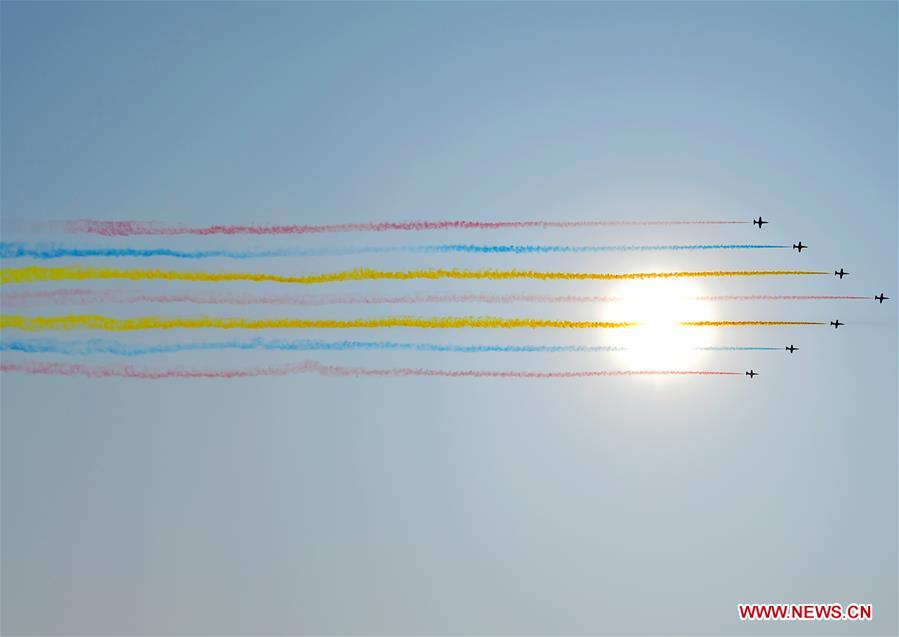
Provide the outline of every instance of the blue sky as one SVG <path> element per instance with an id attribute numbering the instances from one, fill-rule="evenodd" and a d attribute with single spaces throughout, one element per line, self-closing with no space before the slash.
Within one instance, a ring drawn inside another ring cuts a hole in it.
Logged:
<path id="1" fill-rule="evenodd" d="M 897 629 L 896 304 L 813 302 L 716 305 L 720 319 L 844 320 L 846 330 L 783 328 L 715 332 L 709 345 L 800 345 L 802 352 L 705 353 L 690 364 L 713 369 L 762 370 L 757 379 L 513 381 L 508 380 L 287 378 L 153 382 L 6 376 L 2 377 L 3 632 L 14 634 L 777 634 L 784 626 L 737 622 L 738 602 L 873 602 L 875 621 L 848 627 L 856 634 L 895 634 Z M 846 267 L 847 279 L 702 281 L 706 294 L 897 294 L 897 9 L 894 3 L 374 4 L 2 3 L 2 201 L 4 241 L 42 241 L 9 222 L 90 217 L 184 223 L 333 223 L 395 219 L 748 219 L 763 214 L 772 224 L 756 228 L 643 228 L 280 238 L 66 238 L 101 247 L 256 250 L 443 243 L 575 244 L 805 242 L 810 251 L 773 253 L 476 255 L 387 254 L 257 261 L 261 272 L 322 271 L 347 267 L 523 267 L 588 270 Z M 346 365 L 554 369 L 626 367 L 633 362 L 607 353 L 469 354 L 394 351 L 313 353 L 318 360 Z M 597 283 L 479 282 L 349 283 L 339 293 L 462 293 L 607 294 L 614 286 Z M 607 344 L 603 334 L 426 334 L 398 329 L 386 335 L 356 330 L 336 338 L 452 343 Z M 289 362 L 295 352 L 198 352 L 178 354 L 177 365 L 224 366 Z M 585 319 L 604 315 L 601 306 L 458 307 L 456 312 Z M 230 314 L 350 318 L 367 308 L 232 308 Z M 197 307 L 108 306 L 107 315 L 197 314 Z M 795 634 L 846 634 L 847 625 L 789 625 Z M 224 259 L 189 265 L 162 256 L 158 267 L 236 269 Z M 192 291 L 191 284 L 149 285 L 145 291 Z M 454 313 L 438 305 L 411 309 L 422 314 Z M 161 336 L 138 334 L 131 341 L 150 345 Z M 271 338 L 328 338 L 275 332 Z M 261 290 L 237 283 L 229 291 Z"/>

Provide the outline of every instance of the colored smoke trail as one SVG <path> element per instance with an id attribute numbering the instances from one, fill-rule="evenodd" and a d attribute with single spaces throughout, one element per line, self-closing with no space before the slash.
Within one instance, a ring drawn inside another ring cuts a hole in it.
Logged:
<path id="1" fill-rule="evenodd" d="M 321 329 L 394 328 L 398 327 L 432 329 L 457 329 L 468 328 L 491 329 L 547 328 L 556 329 L 619 329 L 639 326 L 638 322 L 612 322 L 464 316 L 427 317 L 399 316 L 342 320 L 328 319 L 250 319 L 230 317 L 177 317 L 169 318 L 153 316 L 119 319 L 98 315 L 29 316 L 15 315 L 1 315 L 0 328 L 28 331 L 91 329 L 111 331 L 129 331 L 159 329 Z M 682 326 L 708 327 L 825 325 L 825 322 L 797 321 L 687 321 L 677 323 Z"/>
<path id="2" fill-rule="evenodd" d="M 144 249 L 130 248 L 74 248 L 51 245 L 30 246 L 19 243 L 0 243 L 0 259 L 27 258 L 44 259 L 94 257 L 130 258 L 167 257 L 194 260 L 208 258 L 248 259 L 282 257 L 317 257 L 399 253 L 458 253 L 513 254 L 626 252 L 779 249 L 791 247 L 786 245 L 740 244 L 636 245 L 577 246 L 561 245 L 479 245 L 457 244 L 396 246 L 365 246 L 310 249 L 287 249 L 252 251 L 214 250 L 177 250 L 165 248 Z"/>
<path id="3" fill-rule="evenodd" d="M 158 329 L 201 329 L 206 328 L 229 329 L 327 329 L 392 328 L 399 327 L 433 329 L 453 329 L 470 328 L 493 329 L 542 328 L 565 329 L 612 329 L 634 327 L 638 323 L 626 322 L 575 321 L 520 318 L 478 317 L 426 317 L 398 316 L 344 320 L 318 319 L 259 319 L 200 317 L 184 317 L 168 318 L 152 316 L 119 319 L 97 315 L 77 315 L 28 317 L 19 315 L 2 315 L 0 319 L 0 328 L 30 331 L 92 329 L 111 331 L 128 331 Z"/>
<path id="4" fill-rule="evenodd" d="M 709 347 L 697 347 L 693 349 L 704 351 L 782 351 L 783 348 L 779 347 L 758 347 L 750 346 L 746 347 L 732 346 L 711 346 Z"/>
<path id="5" fill-rule="evenodd" d="M 683 326 L 702 327 L 714 327 L 769 326 L 814 325 L 825 325 L 825 322 L 799 321 L 685 321 L 678 323 Z"/>
<path id="6" fill-rule="evenodd" d="M 535 228 L 544 229 L 583 228 L 611 226 L 655 226 L 748 224 L 748 221 L 721 220 L 666 220 L 644 221 L 551 221 L 545 220 L 513 221 L 448 220 L 438 221 L 377 222 L 318 225 L 273 225 L 265 226 L 243 225 L 217 225 L 202 227 L 191 227 L 132 221 L 109 221 L 84 219 L 63 222 L 62 227 L 66 233 L 95 234 L 105 236 L 126 236 L 149 235 L 165 236 L 186 235 L 295 235 L 352 232 L 422 231 L 431 230 L 486 230 Z"/>
<path id="7" fill-rule="evenodd" d="M 0 341 L 0 351 L 11 351 L 27 353 L 48 353 L 68 355 L 110 354 L 128 357 L 189 351 L 229 350 L 336 351 L 361 350 L 367 351 L 386 350 L 465 353 L 584 353 L 625 351 L 624 347 L 606 346 L 555 345 L 460 345 L 383 341 L 265 340 L 229 341 L 166 344 L 162 345 L 135 345 L 112 340 L 94 339 L 78 341 L 61 341 L 54 339 L 35 339 L 29 340 Z"/>
<path id="8" fill-rule="evenodd" d="M 25 305 L 36 302 L 45 302 L 53 304 L 136 303 L 148 302 L 239 305 L 291 305 L 312 306 L 346 304 L 403 304 L 426 303 L 514 303 L 518 302 L 553 303 L 613 302 L 623 300 L 619 297 L 607 296 L 559 296 L 511 294 L 507 295 L 485 294 L 424 294 L 385 296 L 373 295 L 279 295 L 213 294 L 202 295 L 188 294 L 145 294 L 134 291 L 116 290 L 63 289 L 48 290 L 3 291 L 1 297 L 3 305 Z"/>
<path id="9" fill-rule="evenodd" d="M 687 376 L 739 376 L 742 372 L 720 371 L 637 370 L 600 370 L 552 372 L 530 371 L 453 370 L 418 368 L 368 368 L 324 365 L 316 361 L 307 360 L 300 363 L 280 366 L 237 369 L 159 369 L 138 368 L 130 366 L 95 366 L 46 362 L 13 363 L 5 362 L 0 363 L 0 371 L 59 376 L 78 376 L 94 378 L 122 377 L 149 380 L 173 378 L 201 378 L 224 379 L 303 374 L 314 374 L 333 377 L 417 377 L 557 379 L 604 377 Z"/>
<path id="10" fill-rule="evenodd" d="M 705 301 L 740 301 L 761 300 L 768 301 L 791 300 L 868 300 L 872 298 L 867 296 L 829 295 L 720 295 L 718 296 L 700 296 L 692 297 L 692 300 Z"/>
<path id="11" fill-rule="evenodd" d="M 112 340 L 94 339 L 75 341 L 62 341 L 54 339 L 41 339 L 0 341 L 0 351 L 73 355 L 111 354 L 129 357 L 190 351 L 225 350 L 325 351 L 345 351 L 352 350 L 375 351 L 385 350 L 466 353 L 589 353 L 626 351 L 628 347 L 608 346 L 557 345 L 462 345 L 383 341 L 327 341 L 315 339 L 293 340 L 267 340 L 258 338 L 246 341 L 219 341 L 157 345 L 146 345 L 130 344 Z M 707 351 L 782 351 L 781 347 L 754 347 L 698 347 L 693 349 Z"/>
<path id="12" fill-rule="evenodd" d="M 403 295 L 306 295 L 196 294 L 149 294 L 124 290 L 94 290 L 79 288 L 65 288 L 48 290 L 3 291 L 0 297 L 4 305 L 11 306 L 44 303 L 68 305 L 110 303 L 178 303 L 224 305 L 288 305 L 311 306 L 350 304 L 367 304 L 474 303 L 508 304 L 513 303 L 602 303 L 624 301 L 627 297 L 613 296 L 509 294 L 425 294 Z M 685 299 L 696 301 L 739 301 L 760 300 L 767 301 L 790 300 L 871 300 L 869 296 L 817 296 L 729 295 L 725 296 L 690 296 Z"/>
<path id="13" fill-rule="evenodd" d="M 363 268 L 327 273 L 294 276 L 257 273 L 225 272 L 224 273 L 87 267 L 50 267 L 31 266 L 20 268 L 11 268 L 0 270 L 0 283 L 7 284 L 57 280 L 118 279 L 137 280 L 165 280 L 213 282 L 240 281 L 289 283 L 306 285 L 350 281 L 377 280 L 455 279 L 464 280 L 506 280 L 519 279 L 542 280 L 619 280 L 778 276 L 822 275 L 829 272 L 793 270 L 690 271 L 672 272 L 601 273 L 556 271 L 510 270 L 421 269 L 392 271 Z"/>

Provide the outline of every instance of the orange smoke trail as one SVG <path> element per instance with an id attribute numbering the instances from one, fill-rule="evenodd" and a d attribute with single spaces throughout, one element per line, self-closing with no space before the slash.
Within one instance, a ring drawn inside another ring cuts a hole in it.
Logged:
<path id="1" fill-rule="evenodd" d="M 825 325 L 825 322 L 799 321 L 687 321 L 678 323 L 683 326 L 708 327 L 722 327 L 745 326 L 777 326 L 800 325 Z"/>

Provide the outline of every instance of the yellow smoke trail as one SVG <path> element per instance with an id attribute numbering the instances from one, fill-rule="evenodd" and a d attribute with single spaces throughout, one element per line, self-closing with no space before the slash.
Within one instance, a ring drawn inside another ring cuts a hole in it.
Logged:
<path id="1" fill-rule="evenodd" d="M 344 320 L 308 319 L 258 319 L 199 317 L 170 318 L 151 316 L 123 319 L 94 315 L 39 316 L 0 315 L 0 327 L 31 331 L 89 329 L 112 331 L 123 331 L 183 328 L 262 329 L 334 329 L 403 327 L 440 329 L 475 328 L 490 328 L 499 329 L 522 328 L 588 329 L 633 327 L 638 323 L 624 322 L 573 321 L 518 318 L 478 317 L 428 317 L 396 316 L 380 318 Z"/>
<path id="2" fill-rule="evenodd" d="M 102 279 L 208 281 L 243 281 L 303 284 L 317 284 L 346 281 L 374 280 L 447 279 L 486 279 L 497 280 L 520 279 L 547 280 L 607 280 L 730 277 L 816 275 L 829 274 L 828 272 L 792 270 L 689 271 L 674 272 L 598 273 L 520 270 L 492 270 L 422 269 L 399 271 L 387 271 L 363 268 L 327 273 L 294 276 L 259 273 L 174 271 L 151 269 L 126 269 L 91 267 L 50 267 L 30 266 L 19 268 L 11 268 L 0 271 L 0 284 L 24 283 L 42 281 Z"/>
<path id="3" fill-rule="evenodd" d="M 824 322 L 801 321 L 688 321 L 679 323 L 683 326 L 712 327 L 747 326 L 775 326 L 798 325 L 824 325 Z"/>

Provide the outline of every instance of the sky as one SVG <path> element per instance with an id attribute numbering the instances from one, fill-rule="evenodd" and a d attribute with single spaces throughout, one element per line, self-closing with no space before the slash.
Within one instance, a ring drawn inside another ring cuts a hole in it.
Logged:
<path id="1" fill-rule="evenodd" d="M 797 623 L 785 629 L 799 635 L 888 635 L 897 633 L 897 321 L 895 301 L 718 302 L 684 310 L 719 320 L 841 320 L 848 325 L 708 329 L 697 336 L 700 346 L 799 346 L 801 351 L 703 352 L 661 362 L 686 368 L 739 371 L 741 377 L 535 379 L 266 377 L 234 380 L 133 380 L 2 374 L 2 632 L 9 634 L 323 635 L 368 634 L 774 635 L 786 632 L 782 623 L 740 623 L 738 602 L 866 602 L 875 608 L 871 623 Z M 456 243 L 547 244 L 806 243 L 808 250 L 508 255 L 396 253 L 188 262 L 169 257 L 84 260 L 96 265 L 299 273 L 353 268 L 521 268 L 581 271 L 846 268 L 850 277 L 702 279 L 663 289 L 692 294 L 897 295 L 897 5 L 893 3 L 57 3 L 3 2 L 0 108 L 3 241 L 55 241 L 68 246 L 256 250 Z M 317 224 L 419 219 L 562 220 L 749 219 L 762 214 L 770 225 L 623 227 L 257 237 L 157 237 L 43 236 L 27 224 L 82 218 L 140 220 L 171 224 Z M 234 367 L 284 364 L 310 358 L 334 365 L 455 369 L 629 369 L 651 362 L 619 352 L 514 353 L 198 351 L 126 360 L 144 366 Z M 215 314 L 256 318 L 479 314 L 615 321 L 623 309 L 611 303 L 462 305 L 273 307 L 109 304 L 87 310 L 112 316 Z M 269 331 L 268 338 L 340 338 L 462 344 L 619 345 L 632 336 L 590 331 L 401 330 Z M 340 283 L 315 294 L 628 294 L 634 287 L 603 281 L 378 281 Z M 97 282 L 96 289 L 166 293 L 302 294 L 275 283 Z M 114 338 L 145 344 L 203 339 L 183 329 L 165 333 L 32 335 L 4 329 L 3 337 Z M 118 365 L 122 359 L 102 354 L 51 360 Z M 2 312 L 62 314 L 86 309 L 61 305 Z M 77 264 L 11 258 L 2 267 Z M 33 360 L 35 355 L 3 351 L 3 362 Z M 207 340 L 233 337 L 210 329 Z"/>

